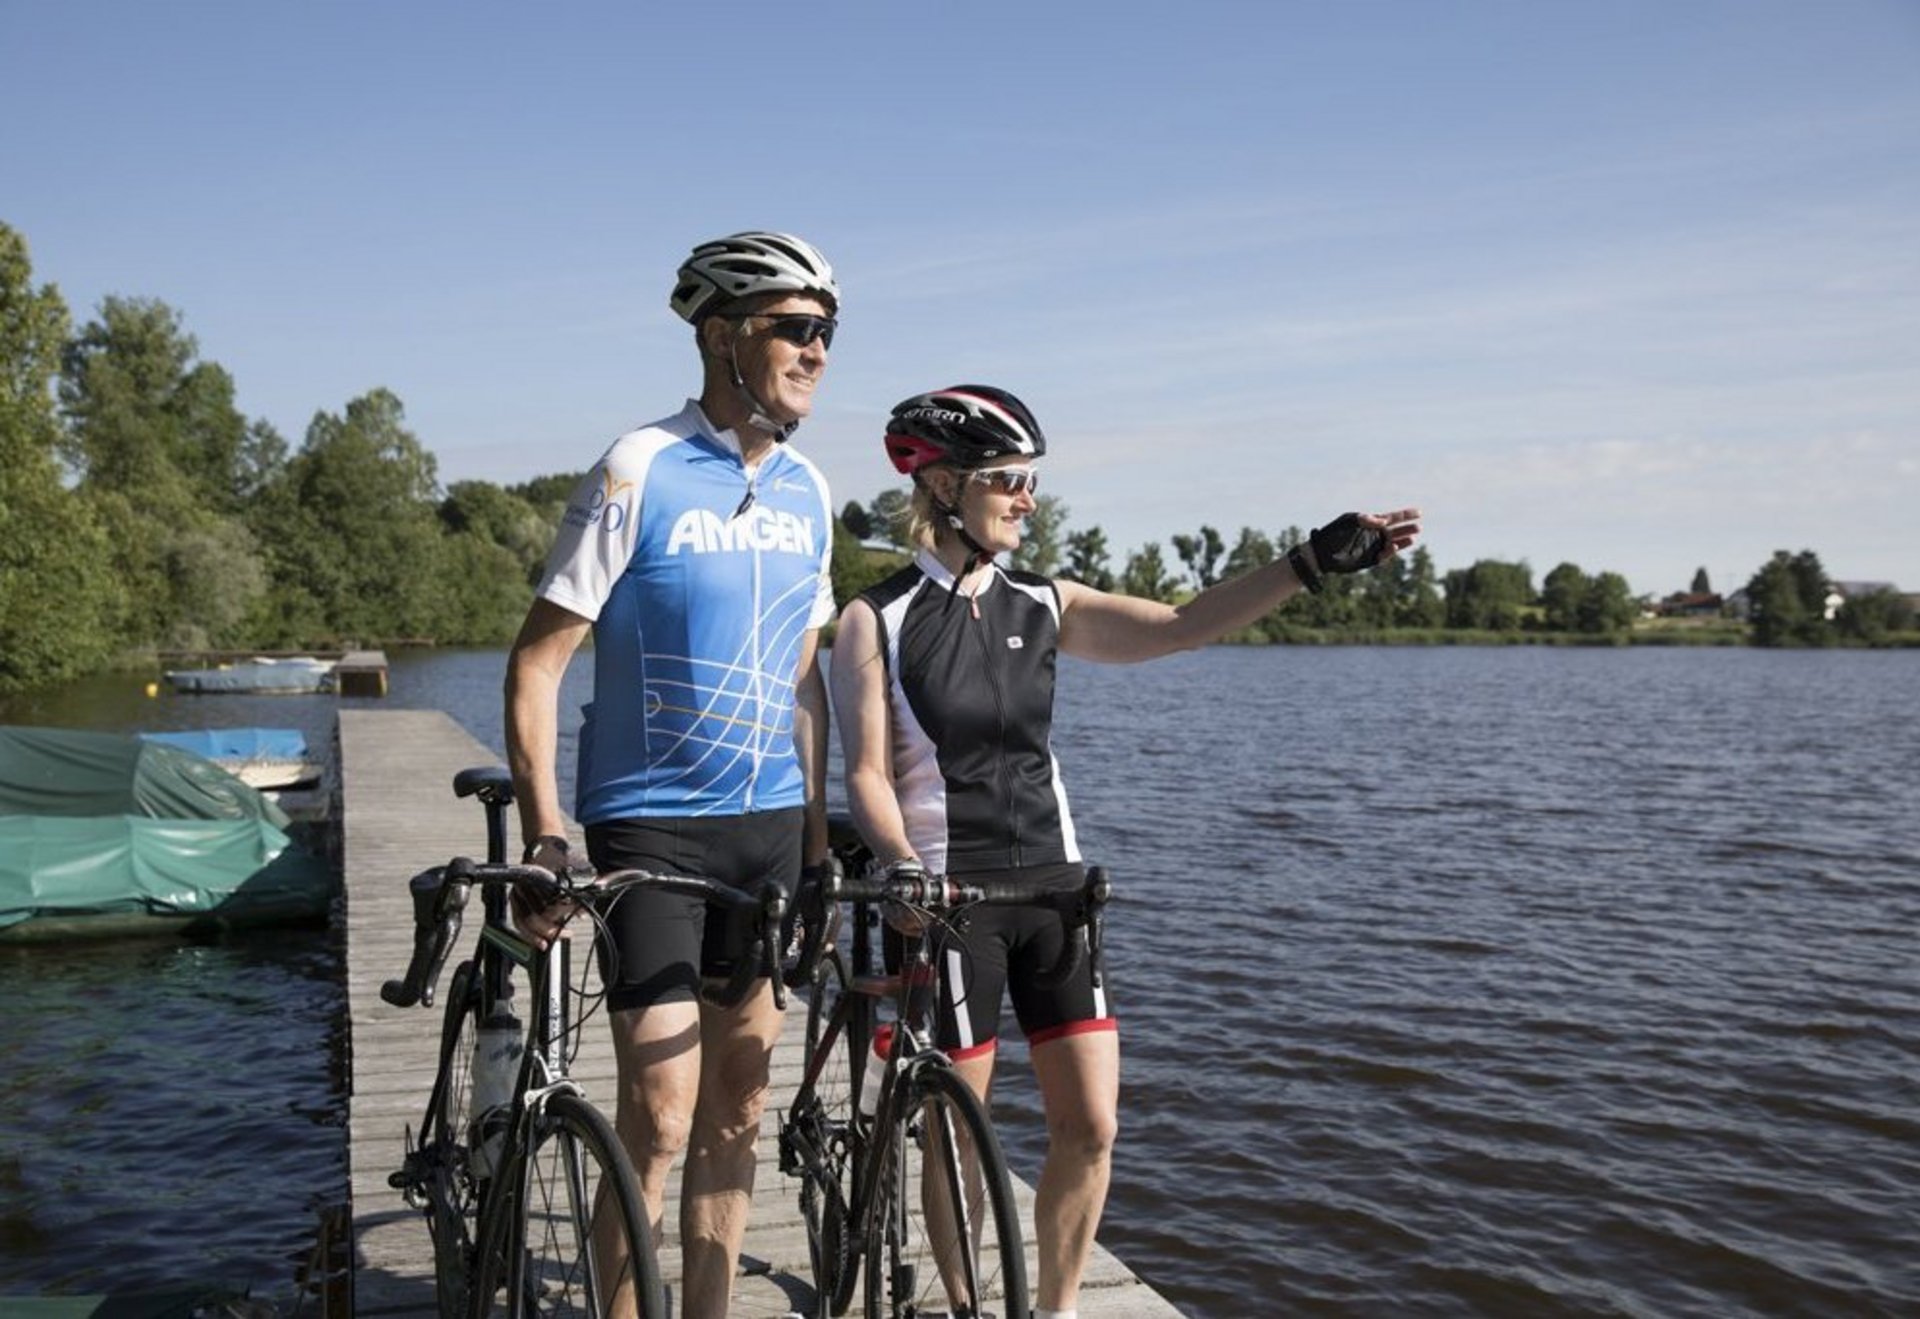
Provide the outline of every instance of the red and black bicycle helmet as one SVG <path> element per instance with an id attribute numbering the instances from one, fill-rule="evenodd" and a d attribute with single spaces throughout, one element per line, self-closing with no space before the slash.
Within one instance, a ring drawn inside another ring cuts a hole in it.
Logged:
<path id="1" fill-rule="evenodd" d="M 1000 458 L 1010 456 L 1039 457 L 1045 453 L 1045 437 L 1031 412 L 1010 392 L 987 386 L 966 384 L 916 395 L 895 406 L 889 419 L 885 440 L 886 453 L 896 470 L 909 476 L 932 464 L 948 463 L 967 470 Z"/>

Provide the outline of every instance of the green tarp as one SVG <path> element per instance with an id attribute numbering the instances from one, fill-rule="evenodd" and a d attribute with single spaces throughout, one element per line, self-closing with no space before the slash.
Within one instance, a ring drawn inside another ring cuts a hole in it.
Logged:
<path id="1" fill-rule="evenodd" d="M 284 812 L 231 774 L 190 752 L 133 737 L 55 729 L 0 727 L 0 940 L 56 939 L 269 924 L 323 916 L 336 886 L 331 867 L 290 840 Z"/>
<path id="2" fill-rule="evenodd" d="M 11 1319 L 219 1319 L 261 1312 L 240 1293 L 221 1288 L 202 1287 L 65 1297 L 0 1296 L 0 1314 Z"/>
<path id="3" fill-rule="evenodd" d="M 334 886 L 329 867 L 292 843 L 284 832 L 263 820 L 207 821 L 152 820 L 133 816 L 80 818 L 0 817 L 0 938 L 19 925 L 13 936 L 134 933 L 157 921 L 214 925 L 257 925 L 324 914 Z M 86 920 L 80 929 L 67 923 L 77 918 Z"/>
<path id="4" fill-rule="evenodd" d="M 90 817 L 128 815 L 159 819 L 262 820 L 284 829 L 290 821 L 278 807 L 216 764 L 188 751 L 131 736 L 60 729 L 0 726 L 0 816 Z"/>

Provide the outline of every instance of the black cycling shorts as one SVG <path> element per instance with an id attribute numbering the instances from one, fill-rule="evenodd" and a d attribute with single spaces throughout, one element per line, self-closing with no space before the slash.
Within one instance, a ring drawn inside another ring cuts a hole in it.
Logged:
<path id="1" fill-rule="evenodd" d="M 750 892 L 771 878 L 793 893 L 802 864 L 802 807 L 732 816 L 664 817 L 610 821 L 585 828 L 589 857 L 599 873 L 630 868 L 705 878 Z M 635 889 L 615 899 L 596 945 L 609 1010 L 628 1010 L 668 1002 L 697 1000 L 702 978 L 729 976 L 741 951 L 725 919 L 709 920 L 707 904 L 697 898 Z"/>
<path id="2" fill-rule="evenodd" d="M 981 906 L 970 909 L 964 931 L 945 933 L 935 950 L 938 989 L 935 1044 L 956 1059 L 982 1055 L 996 1047 L 1003 996 L 1010 996 L 1017 1021 L 1030 1046 L 1085 1031 L 1118 1029 L 1105 989 L 1093 988 L 1090 959 L 1083 955 L 1073 975 L 1057 988 L 1043 988 L 1035 982 L 1058 964 L 1065 941 L 1066 922 L 1062 911 L 1040 906 Z M 1076 897 L 1084 882 L 1084 867 L 1077 863 L 955 875 L 964 883 L 1018 882 L 1061 891 L 1064 900 Z M 901 937 L 888 928 L 886 944 L 887 966 L 898 971 Z"/>

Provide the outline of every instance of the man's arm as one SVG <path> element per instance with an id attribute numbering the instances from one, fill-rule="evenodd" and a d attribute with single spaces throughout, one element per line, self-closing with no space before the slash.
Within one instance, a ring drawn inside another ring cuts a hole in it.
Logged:
<path id="1" fill-rule="evenodd" d="M 505 737 L 524 843 L 545 835 L 565 836 L 565 816 L 558 798 L 556 770 L 559 688 L 571 658 L 591 628 L 591 621 L 543 599 L 535 599 L 509 655 L 505 689 Z"/>

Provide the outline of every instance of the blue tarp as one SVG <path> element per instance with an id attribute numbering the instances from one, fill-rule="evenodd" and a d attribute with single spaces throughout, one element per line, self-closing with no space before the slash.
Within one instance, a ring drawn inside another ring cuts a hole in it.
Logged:
<path id="1" fill-rule="evenodd" d="M 294 729 L 250 728 L 232 728 L 168 732 L 146 732 L 139 735 L 146 740 L 180 748 L 211 760 L 300 760 L 308 754 L 304 733 Z"/>

